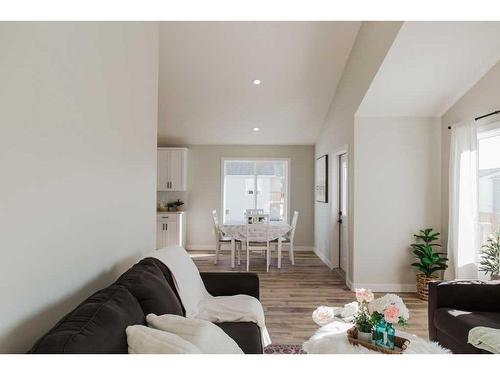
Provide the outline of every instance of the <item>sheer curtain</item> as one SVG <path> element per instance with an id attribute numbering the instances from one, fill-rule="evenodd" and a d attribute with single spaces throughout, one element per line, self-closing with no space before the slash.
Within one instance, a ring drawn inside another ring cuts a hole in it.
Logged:
<path id="1" fill-rule="evenodd" d="M 448 246 L 449 267 L 445 274 L 446 279 L 472 279 L 478 277 L 477 263 L 478 253 L 477 227 L 478 219 L 478 193 L 477 189 L 478 169 L 477 134 L 473 119 L 452 126 L 450 146 L 449 185 L 449 223 Z"/>

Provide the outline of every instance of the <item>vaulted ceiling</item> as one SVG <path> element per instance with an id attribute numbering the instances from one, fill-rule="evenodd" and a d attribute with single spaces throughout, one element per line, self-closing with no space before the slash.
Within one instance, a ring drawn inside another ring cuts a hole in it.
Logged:
<path id="1" fill-rule="evenodd" d="M 402 27 L 369 88 L 357 112 L 358 116 L 405 116 L 440 117 L 486 73 L 500 58 L 500 22 L 405 22 Z"/>
<path id="2" fill-rule="evenodd" d="M 317 138 L 358 31 L 361 22 L 161 22 L 160 27 L 159 99 L 158 139 L 161 145 L 212 144 L 314 144 Z M 253 80 L 261 80 L 261 85 L 254 85 Z"/>

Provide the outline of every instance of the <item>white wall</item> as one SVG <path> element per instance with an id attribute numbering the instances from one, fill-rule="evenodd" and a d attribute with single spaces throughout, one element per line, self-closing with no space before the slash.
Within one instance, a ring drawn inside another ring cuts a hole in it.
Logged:
<path id="1" fill-rule="evenodd" d="M 295 241 L 296 245 L 312 248 L 314 228 L 313 202 L 314 150 L 314 146 L 233 146 L 193 145 L 188 147 L 188 183 L 189 191 L 187 195 L 187 247 L 193 249 L 205 249 L 214 247 L 214 239 L 211 213 L 214 208 L 220 213 L 221 205 L 221 157 L 255 157 L 290 158 L 290 203 L 289 212 L 296 210 L 300 212 Z"/>
<path id="2" fill-rule="evenodd" d="M 315 156 L 319 157 L 325 154 L 330 154 L 343 145 L 348 145 L 349 149 L 348 163 L 349 169 L 349 237 L 350 256 L 348 273 L 352 275 L 353 269 L 353 238 L 352 233 L 353 217 L 352 213 L 353 201 L 353 188 L 354 184 L 353 173 L 354 159 L 353 155 L 354 147 L 354 116 L 367 90 L 402 24 L 401 22 L 363 22 L 351 52 L 322 129 L 315 145 Z M 328 264 L 332 265 L 336 261 L 331 258 L 331 245 L 338 242 L 337 235 L 338 231 L 336 220 L 331 219 L 332 199 L 329 199 L 329 203 L 315 203 L 315 246 L 317 254 Z M 332 173 L 329 174 L 329 197 L 336 197 L 336 192 L 332 182 Z"/>
<path id="3" fill-rule="evenodd" d="M 448 183 L 449 173 L 449 161 L 450 131 L 447 127 L 462 121 L 474 118 L 500 109 L 500 89 L 499 85 L 500 79 L 500 61 L 493 67 L 464 95 L 443 115 L 442 120 L 442 208 L 443 213 L 442 218 L 443 238 L 446 242 L 447 237 L 448 219 L 448 198 L 449 187 Z M 500 120 L 500 115 L 495 115 L 479 121 L 479 124 L 482 125 Z"/>
<path id="4" fill-rule="evenodd" d="M 412 235 L 422 229 L 431 227 L 440 232 L 441 220 L 441 131 L 439 118 L 369 117 L 356 117 L 355 130 L 354 209 L 354 240 L 355 248 L 354 287 L 368 287 L 376 291 L 411 291 L 415 289 L 415 273 L 410 265 L 413 260 L 408 246 L 414 240 Z"/>
<path id="5" fill-rule="evenodd" d="M 155 213 L 158 53 L 158 32 L 156 23 L 66 23 L 0 23 L 0 169 L 1 173 L 0 200 L 0 293 L 2 300 L 0 311 L 0 352 L 18 353 L 28 350 L 35 340 L 91 293 L 109 284 L 141 254 L 155 247 Z"/>

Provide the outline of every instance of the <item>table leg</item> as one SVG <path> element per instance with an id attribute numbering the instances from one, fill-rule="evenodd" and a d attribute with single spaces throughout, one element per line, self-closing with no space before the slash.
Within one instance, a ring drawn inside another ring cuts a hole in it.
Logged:
<path id="1" fill-rule="evenodd" d="M 278 239 L 278 269 L 282 268 L 281 267 L 282 248 L 282 241 L 281 237 L 279 238 Z"/>
<path id="2" fill-rule="evenodd" d="M 233 237 L 231 240 L 231 268 L 234 268 L 235 266 L 235 240 Z"/>

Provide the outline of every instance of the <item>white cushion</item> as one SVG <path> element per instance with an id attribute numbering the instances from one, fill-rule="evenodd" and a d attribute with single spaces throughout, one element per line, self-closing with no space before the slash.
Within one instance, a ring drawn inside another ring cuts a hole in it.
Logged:
<path id="1" fill-rule="evenodd" d="M 141 325 L 134 325 L 126 328 L 128 348 L 129 354 L 201 354 L 201 350 L 191 343 L 172 333 L 166 332 Z"/>
<path id="2" fill-rule="evenodd" d="M 188 341 L 198 348 L 204 353 L 209 354 L 243 354 L 243 352 L 232 338 L 225 333 L 220 327 L 206 320 L 190 318 L 167 314 L 159 316 L 150 313 L 146 318 L 147 322 L 150 327 L 175 334 Z"/>

